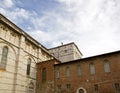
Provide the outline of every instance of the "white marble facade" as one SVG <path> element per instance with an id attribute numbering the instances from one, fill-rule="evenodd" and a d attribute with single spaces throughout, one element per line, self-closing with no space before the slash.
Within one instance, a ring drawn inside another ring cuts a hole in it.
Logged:
<path id="1" fill-rule="evenodd" d="M 26 33 L 10 21 L 1 14 L 0 15 L 0 93 L 35 93 L 36 83 L 36 63 L 51 59 L 53 58 L 47 51 L 47 49 L 39 43 Z"/>

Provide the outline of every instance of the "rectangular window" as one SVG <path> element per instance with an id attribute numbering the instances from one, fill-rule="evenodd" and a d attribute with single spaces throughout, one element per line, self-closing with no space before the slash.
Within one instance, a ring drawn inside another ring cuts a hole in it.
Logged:
<path id="1" fill-rule="evenodd" d="M 90 63 L 90 72 L 91 74 L 95 74 L 95 68 L 93 63 Z"/>
<path id="2" fill-rule="evenodd" d="M 77 68 L 78 76 L 81 76 L 82 74 L 81 68 L 78 64 Z"/>
<path id="3" fill-rule="evenodd" d="M 55 72 L 56 76 L 56 79 L 59 79 L 60 77 L 60 73 L 59 69 L 56 69 L 56 74 Z"/>
<path id="4" fill-rule="evenodd" d="M 94 91 L 95 93 L 99 93 L 99 91 L 98 84 L 95 84 L 94 87 Z"/>
<path id="5" fill-rule="evenodd" d="M 29 59 L 28 57 L 27 64 L 27 68 L 26 75 L 29 76 L 30 74 L 31 61 L 30 57 Z"/>
<path id="6" fill-rule="evenodd" d="M 71 87 L 71 85 L 70 84 L 66 84 L 67 91 L 70 91 Z"/>
<path id="7" fill-rule="evenodd" d="M 43 68 L 42 71 L 42 80 L 43 82 L 46 81 L 46 68 Z"/>
<path id="8" fill-rule="evenodd" d="M 105 61 L 104 64 L 104 69 L 106 73 L 110 72 L 110 66 L 109 61 Z"/>
<path id="9" fill-rule="evenodd" d="M 116 83 L 114 84 L 115 88 L 115 93 L 120 93 L 120 87 L 119 83 Z"/>
<path id="10" fill-rule="evenodd" d="M 57 85 L 58 90 L 61 90 L 61 85 Z"/>
<path id="11" fill-rule="evenodd" d="M 26 74 L 29 75 L 30 75 L 30 64 L 27 64 L 27 70 Z"/>
<path id="12" fill-rule="evenodd" d="M 68 67 L 66 67 L 66 76 L 69 77 L 70 75 L 70 68 Z"/>

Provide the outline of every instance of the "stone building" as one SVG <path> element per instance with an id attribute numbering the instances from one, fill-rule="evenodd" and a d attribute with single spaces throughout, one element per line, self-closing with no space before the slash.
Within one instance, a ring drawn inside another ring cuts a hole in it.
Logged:
<path id="1" fill-rule="evenodd" d="M 100 55 L 95 56 L 86 58 L 81 58 L 82 54 L 74 43 L 71 43 L 60 46 L 50 49 L 46 48 L 34 39 L 1 14 L 0 15 L 0 93 L 120 93 L 120 60 L 120 51 L 117 51 Z"/>
<path id="2" fill-rule="evenodd" d="M 78 59 L 82 58 L 82 54 L 75 43 L 73 41 L 72 43 L 64 44 L 63 46 L 63 44 L 60 46 L 49 49 L 49 53 L 51 54 L 63 63 L 64 62 L 66 62 Z"/>
<path id="3" fill-rule="evenodd" d="M 44 93 L 120 93 L 120 72 L 120 51 L 116 51 L 114 52 L 108 53 L 91 57 L 85 58 L 80 59 L 62 63 L 56 60 L 47 61 L 42 63 L 38 63 L 37 66 L 37 82 L 39 86 L 36 88 L 40 90 L 36 92 L 39 93 L 43 93 L 42 89 L 43 90 L 44 90 Z M 48 90 L 45 91 L 45 88 L 46 89 Z"/>
<path id="4" fill-rule="evenodd" d="M 53 59 L 54 58 L 50 55 L 45 47 L 35 40 L 21 29 L 14 24 L 1 14 L 0 15 L 0 93 L 36 93 L 36 63 L 41 62 L 47 60 Z"/>

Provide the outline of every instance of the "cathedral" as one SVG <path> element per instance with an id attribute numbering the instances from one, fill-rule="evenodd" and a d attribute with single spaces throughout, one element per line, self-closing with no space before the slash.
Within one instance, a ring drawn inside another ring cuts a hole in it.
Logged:
<path id="1" fill-rule="evenodd" d="M 73 42 L 67 44 L 63 44 L 59 46 L 49 49 L 48 49 L 41 44 L 25 32 L 4 16 L 0 13 L 0 93 L 120 93 L 120 72 L 119 74 L 120 68 L 120 50 L 116 51 L 99 55 L 89 57 L 85 58 L 82 58 L 82 54 L 75 43 Z"/>
<path id="2" fill-rule="evenodd" d="M 26 33 L 5 17 L 1 14 L 0 15 L 0 93 L 36 93 L 36 74 L 37 70 L 36 68 L 36 64 L 43 61 L 54 59 L 54 57 L 49 53 L 47 49 L 33 38 Z"/>

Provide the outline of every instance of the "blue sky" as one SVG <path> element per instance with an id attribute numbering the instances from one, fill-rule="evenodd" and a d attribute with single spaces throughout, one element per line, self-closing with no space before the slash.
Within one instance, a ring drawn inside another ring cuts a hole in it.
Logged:
<path id="1" fill-rule="evenodd" d="M 61 45 L 61 41 L 65 44 L 71 42 L 75 42 L 85 57 L 101 54 L 108 52 L 110 52 L 120 50 L 120 1 L 118 0 L 0 0 L 0 13 L 1 13 L 17 25 L 46 47 L 49 48 Z"/>

